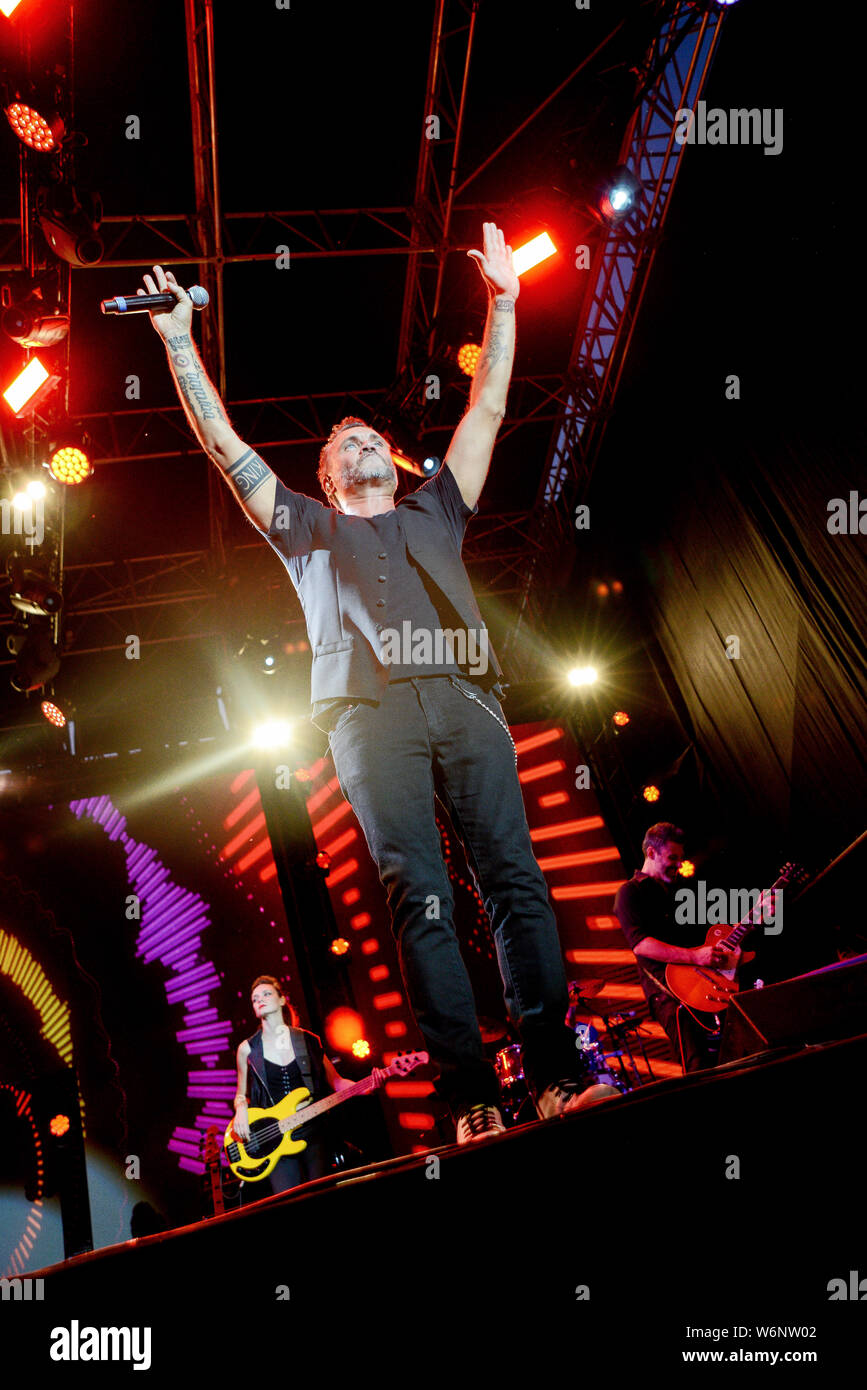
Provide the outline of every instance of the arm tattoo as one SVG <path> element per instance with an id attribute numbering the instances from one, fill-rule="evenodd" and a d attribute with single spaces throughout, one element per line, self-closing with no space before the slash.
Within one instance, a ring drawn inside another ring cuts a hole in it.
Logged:
<path id="1" fill-rule="evenodd" d="M 492 327 L 490 333 L 482 365 L 489 368 L 506 358 L 507 352 L 502 331 L 496 327 Z"/>
<path id="2" fill-rule="evenodd" d="M 234 485 L 240 501 L 244 502 L 263 484 L 271 477 L 271 471 L 257 453 L 252 449 L 248 449 L 231 467 L 225 470 L 227 476 Z"/>
<path id="3" fill-rule="evenodd" d="M 187 375 L 177 374 L 178 384 L 193 415 L 203 421 L 219 419 L 228 424 L 228 420 L 217 397 L 208 390 L 208 385 L 200 370 L 194 366 Z M 179 360 L 175 359 L 177 365 Z"/>
<path id="4" fill-rule="evenodd" d="M 515 310 L 515 301 L 507 298 L 495 298 L 494 303 L 496 309 L 502 312 L 513 314 Z"/>
<path id="5" fill-rule="evenodd" d="M 166 340 L 168 348 L 172 351 L 176 351 L 180 349 L 191 347 L 191 340 L 189 335 L 179 335 Z"/>

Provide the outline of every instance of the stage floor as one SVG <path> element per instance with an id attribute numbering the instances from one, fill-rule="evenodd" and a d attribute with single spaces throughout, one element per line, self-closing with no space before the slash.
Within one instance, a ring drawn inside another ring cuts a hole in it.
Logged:
<path id="1" fill-rule="evenodd" d="M 57 1326 L 144 1325 L 153 1328 L 153 1369 L 176 1368 L 177 1347 L 187 1346 L 190 1369 L 242 1370 L 281 1335 L 323 1338 L 331 1366 L 363 1354 L 354 1336 L 365 1329 L 364 1363 L 396 1372 L 389 1349 L 412 1328 L 416 1348 L 412 1364 L 422 1373 L 436 1363 L 450 1382 L 455 1356 L 449 1331 L 473 1334 L 475 1349 L 538 1345 L 574 1371 L 670 1371 L 690 1352 L 818 1354 L 814 1374 L 845 1363 L 849 1340 L 861 1336 L 866 1322 L 860 1298 L 830 1298 L 829 1286 L 860 1271 L 867 1299 L 867 1240 L 861 1122 L 867 1035 L 851 1040 L 742 1062 L 698 1076 L 660 1081 L 572 1116 L 523 1126 L 467 1147 L 451 1146 L 354 1170 L 193 1226 L 94 1252 L 42 1271 L 44 1299 L 14 1309 L 40 1340 Z M 289 1361 L 302 1365 L 313 1350 L 298 1344 Z M 58 1378 L 76 1369 L 69 1363 L 50 1364 Z"/>

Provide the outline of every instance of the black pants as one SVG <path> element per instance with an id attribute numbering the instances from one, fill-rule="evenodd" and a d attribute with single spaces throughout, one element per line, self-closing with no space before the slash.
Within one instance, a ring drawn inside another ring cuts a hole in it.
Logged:
<path id="1" fill-rule="evenodd" d="M 650 1000 L 650 1008 L 653 1015 L 663 1027 L 672 1044 L 677 1061 L 682 1063 L 687 1073 L 716 1065 L 718 1058 L 720 1038 L 713 1015 L 706 1015 L 707 1024 L 713 1028 L 713 1033 L 698 1024 L 687 1009 L 670 996 L 657 994 Z"/>
<path id="2" fill-rule="evenodd" d="M 464 677 L 434 676 L 391 682 L 379 704 L 352 704 L 338 716 L 329 737 L 339 784 L 357 816 L 386 892 L 406 991 L 426 1046 L 440 1071 L 435 1088 L 455 1113 L 462 1105 L 498 1102 L 497 1078 L 484 1056 L 470 980 L 460 952 L 453 923 L 453 897 L 435 817 L 435 795 L 441 799 L 462 842 L 490 919 L 508 1012 L 524 1045 L 524 1071 L 534 1094 L 551 1082 L 578 1074 L 574 1037 L 565 1026 L 567 987 L 557 928 L 543 875 L 534 857 L 517 774 L 515 749 L 498 700 Z"/>
<path id="3" fill-rule="evenodd" d="M 241 1191 L 241 1204 L 245 1206 L 266 1197 L 290 1190 L 302 1184 L 327 1175 L 332 1171 L 331 1155 L 327 1146 L 308 1140 L 306 1149 L 295 1155 L 285 1155 L 280 1158 L 269 1176 L 258 1181 L 243 1183 Z"/>

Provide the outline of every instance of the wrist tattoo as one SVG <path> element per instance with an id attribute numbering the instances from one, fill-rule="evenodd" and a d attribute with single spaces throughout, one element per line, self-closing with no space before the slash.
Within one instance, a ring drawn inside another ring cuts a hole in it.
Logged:
<path id="1" fill-rule="evenodd" d="M 502 312 L 510 313 L 514 313 L 515 309 L 515 300 L 508 298 L 501 298 L 495 297 L 494 302 L 495 307 Z"/>
<path id="2" fill-rule="evenodd" d="M 174 351 L 184 348 L 191 348 L 191 340 L 189 334 L 174 336 L 166 340 L 168 348 Z"/>
<path id="3" fill-rule="evenodd" d="M 270 476 L 270 471 L 262 459 L 252 448 L 245 453 L 225 471 L 227 476 L 234 485 L 240 500 L 245 501 L 267 481 Z"/>

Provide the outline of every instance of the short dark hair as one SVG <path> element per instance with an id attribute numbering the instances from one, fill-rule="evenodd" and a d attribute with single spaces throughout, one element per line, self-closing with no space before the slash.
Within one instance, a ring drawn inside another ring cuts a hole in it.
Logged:
<path id="1" fill-rule="evenodd" d="M 368 427 L 366 422 L 356 417 L 345 417 L 334 425 L 326 441 L 320 451 L 317 475 L 320 486 L 332 506 L 337 506 L 333 493 L 329 493 L 325 486 L 325 481 L 328 476 L 328 452 L 331 444 L 337 435 L 347 428 L 354 426 Z"/>
<path id="2" fill-rule="evenodd" d="M 651 847 L 657 852 L 661 851 L 668 842 L 684 843 L 685 839 L 684 831 L 672 823 L 668 822 L 660 822 L 649 827 L 645 834 L 642 845 L 642 852 L 646 855 Z"/>

